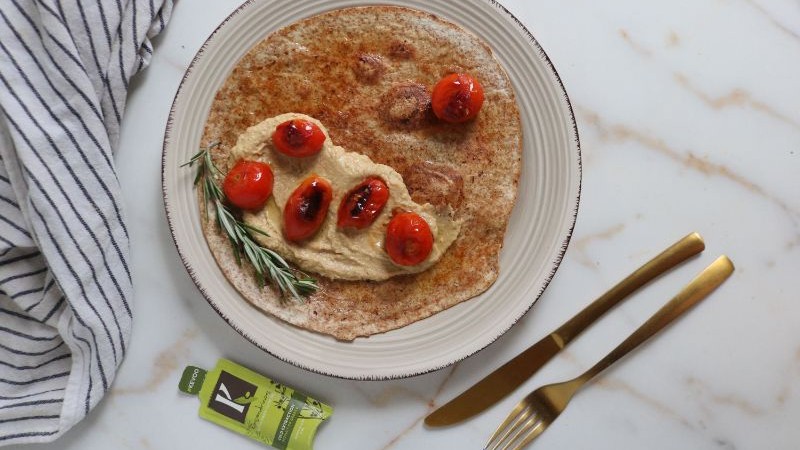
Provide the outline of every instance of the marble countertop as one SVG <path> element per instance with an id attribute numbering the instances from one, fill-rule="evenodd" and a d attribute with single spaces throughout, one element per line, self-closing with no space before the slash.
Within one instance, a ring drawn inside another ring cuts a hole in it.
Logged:
<path id="1" fill-rule="evenodd" d="M 490 347 L 454 366 L 411 379 L 380 382 L 356 382 L 317 375 L 279 361 L 244 340 L 213 311 L 188 277 L 170 238 L 163 209 L 160 179 L 161 145 L 168 112 L 184 70 L 211 31 L 238 5 L 240 0 L 194 0 L 177 2 L 171 23 L 157 42 L 151 66 L 132 84 L 117 161 L 126 202 L 134 263 L 135 319 L 132 344 L 111 391 L 89 417 L 56 442 L 27 449 L 137 449 L 262 448 L 257 444 L 196 417 L 198 401 L 177 392 L 177 381 L 186 363 L 212 367 L 220 356 L 230 358 L 327 401 L 335 407 L 334 417 L 319 430 L 317 449 L 477 449 L 520 397 L 540 385 L 576 376 L 610 350 L 718 254 L 727 253 L 738 267 L 732 278 L 698 307 L 580 393 L 560 418 L 531 448 L 592 449 L 793 449 L 800 445 L 800 304 L 800 83 L 800 5 L 794 0 L 681 0 L 673 2 L 513 0 L 503 2 L 535 35 L 559 71 L 575 110 L 583 153 L 583 192 L 574 236 L 554 280 L 526 317 Z M 707 251 L 624 302 L 504 401 L 469 422 L 443 430 L 428 429 L 421 423 L 425 415 L 555 328 L 642 262 L 690 231 L 699 231 L 706 239 Z"/>

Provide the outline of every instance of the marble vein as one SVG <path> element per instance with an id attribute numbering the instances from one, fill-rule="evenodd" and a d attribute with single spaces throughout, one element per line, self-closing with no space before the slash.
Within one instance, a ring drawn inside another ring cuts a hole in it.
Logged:
<path id="1" fill-rule="evenodd" d="M 579 105 L 576 109 L 581 115 L 581 123 L 595 127 L 602 142 L 635 142 L 643 147 L 657 152 L 684 167 L 711 177 L 721 177 L 745 190 L 771 202 L 783 211 L 791 223 L 795 233 L 794 237 L 787 245 L 787 249 L 792 249 L 797 243 L 800 236 L 800 211 L 794 208 L 781 198 L 769 192 L 760 185 L 746 176 L 733 170 L 724 164 L 713 162 L 697 156 L 695 151 L 682 152 L 670 146 L 661 138 L 651 133 L 647 133 L 624 124 L 610 124 L 605 122 L 599 113 Z"/>
<path id="2" fill-rule="evenodd" d="M 618 32 L 622 39 L 638 54 L 642 56 L 649 57 L 653 57 L 653 52 L 649 49 L 641 45 L 637 42 L 632 39 L 628 31 L 624 29 L 620 29 Z"/>
<path id="3" fill-rule="evenodd" d="M 625 394 L 662 415 L 686 427 L 696 431 L 696 427 L 682 414 L 659 399 L 636 388 L 630 384 L 611 377 L 605 377 L 600 379 L 595 383 L 597 386 L 607 390 L 620 392 Z"/>
<path id="4" fill-rule="evenodd" d="M 426 402 L 429 400 L 417 391 L 401 385 L 392 385 L 380 391 L 376 394 L 371 394 L 366 392 L 358 386 L 354 388 L 363 395 L 369 402 L 372 406 L 379 407 L 389 407 L 395 399 L 402 397 L 413 398 L 422 402 Z"/>
<path id="5" fill-rule="evenodd" d="M 702 91 L 691 83 L 689 79 L 686 75 L 679 72 L 674 72 L 674 79 L 678 85 L 698 98 L 711 108 L 717 110 L 733 107 L 746 107 L 761 113 L 771 118 L 782 122 L 800 130 L 800 121 L 794 119 L 786 114 L 779 111 L 765 102 L 755 99 L 751 93 L 744 89 L 736 88 L 721 96 L 714 97 Z"/>
<path id="6" fill-rule="evenodd" d="M 436 405 L 436 399 L 440 396 L 448 382 L 450 381 L 459 365 L 459 363 L 455 363 L 449 370 L 447 374 L 437 388 L 432 398 L 428 402 L 424 413 L 403 429 L 396 435 L 387 442 L 384 446 L 380 447 L 380 450 L 387 450 L 396 446 L 406 435 L 417 427 L 424 419 L 427 415 L 435 409 Z"/>
<path id="7" fill-rule="evenodd" d="M 799 41 L 800 41 L 800 33 L 796 32 L 797 31 L 791 29 L 782 23 L 765 8 L 754 0 L 746 0 L 744 1 L 766 18 L 770 23 L 783 32 L 789 36 Z"/>
<path id="8" fill-rule="evenodd" d="M 701 100 L 705 104 L 715 110 L 720 110 L 733 107 L 748 108 L 763 114 L 769 118 L 777 120 L 800 130 L 800 121 L 782 112 L 767 103 L 756 98 L 745 89 L 737 87 L 720 96 L 713 96 L 703 91 L 691 83 L 690 79 L 685 74 L 675 71 L 673 75 L 675 82 L 682 88 Z M 654 51 L 650 49 L 633 39 L 628 31 L 620 29 L 619 34 L 629 47 L 639 55 L 649 58 L 654 57 Z M 677 46 L 681 39 L 673 30 L 667 37 L 667 46 Z"/>
<path id="9" fill-rule="evenodd" d="M 747 399 L 732 393 L 722 393 L 716 392 L 710 384 L 693 376 L 689 376 L 684 380 L 689 390 L 708 400 L 714 406 L 708 409 L 709 416 L 720 407 L 730 407 L 750 416 L 757 416 L 766 414 L 767 410 L 754 404 Z"/>
<path id="10" fill-rule="evenodd" d="M 625 224 L 619 223 L 597 232 L 582 236 L 574 241 L 572 245 L 575 250 L 573 256 L 577 258 L 578 262 L 583 265 L 590 268 L 596 268 L 597 264 L 589 255 L 588 248 L 593 242 L 600 241 L 609 240 L 621 233 L 625 228 Z"/>
<path id="11" fill-rule="evenodd" d="M 170 378 L 179 367 L 179 361 L 184 360 L 188 352 L 189 346 L 198 334 L 198 330 L 193 328 L 186 331 L 174 342 L 167 348 L 158 353 L 152 364 L 149 375 L 143 384 L 129 387 L 122 386 L 112 389 L 111 394 L 117 396 L 137 394 L 143 394 L 153 392 L 164 382 Z"/>

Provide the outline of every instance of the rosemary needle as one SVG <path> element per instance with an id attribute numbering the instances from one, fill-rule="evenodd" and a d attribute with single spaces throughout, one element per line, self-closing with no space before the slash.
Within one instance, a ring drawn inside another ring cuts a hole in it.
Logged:
<path id="1" fill-rule="evenodd" d="M 237 263 L 241 265 L 243 257 L 254 269 L 259 286 L 264 286 L 268 278 L 278 289 L 284 298 L 290 297 L 299 300 L 319 289 L 316 280 L 289 266 L 285 259 L 273 251 L 258 244 L 253 237 L 253 233 L 267 235 L 264 231 L 251 226 L 236 218 L 225 202 L 225 196 L 216 179 L 221 173 L 211 159 L 211 149 L 219 144 L 213 144 L 195 154 L 184 166 L 199 163 L 194 182 L 196 186 L 202 183 L 203 194 L 207 203 L 206 214 L 211 210 L 220 229 L 224 232 L 230 243 Z"/>

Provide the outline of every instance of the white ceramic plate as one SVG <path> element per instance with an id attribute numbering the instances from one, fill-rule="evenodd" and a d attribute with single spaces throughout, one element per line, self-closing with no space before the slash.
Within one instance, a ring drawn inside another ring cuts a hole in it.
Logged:
<path id="1" fill-rule="evenodd" d="M 567 95 L 549 59 L 523 25 L 499 4 L 490 0 L 463 0 L 457 4 L 449 0 L 393 0 L 382 2 L 428 11 L 458 24 L 486 40 L 509 75 L 516 92 L 524 129 L 523 169 L 517 203 L 512 215 L 500 261 L 501 268 L 498 280 L 485 294 L 403 328 L 349 343 L 299 329 L 259 312 L 238 294 L 217 267 L 202 234 L 192 181 L 193 171 L 179 167 L 197 151 L 213 97 L 235 64 L 249 49 L 273 30 L 312 15 L 338 8 L 371 4 L 362 0 L 251 0 L 232 13 L 211 35 L 187 71 L 172 106 L 163 149 L 163 186 L 166 210 L 174 241 L 188 272 L 214 309 L 243 336 L 274 356 L 308 370 L 339 377 L 358 379 L 381 379 L 407 377 L 442 368 L 471 355 L 495 341 L 527 312 L 551 280 L 567 247 L 576 218 L 580 192 L 581 163 L 577 129 Z"/>

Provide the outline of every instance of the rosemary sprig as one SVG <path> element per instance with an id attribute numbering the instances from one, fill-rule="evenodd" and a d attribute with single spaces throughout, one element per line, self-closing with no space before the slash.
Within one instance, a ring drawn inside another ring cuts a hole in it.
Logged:
<path id="1" fill-rule="evenodd" d="M 199 163 L 194 181 L 195 185 L 201 184 L 207 205 L 205 214 L 212 210 L 219 228 L 224 231 L 232 247 L 237 263 L 241 265 L 243 256 L 254 268 L 259 285 L 264 287 L 267 277 L 278 288 L 284 298 L 290 297 L 299 300 L 319 289 L 315 279 L 289 266 L 285 259 L 273 251 L 258 244 L 253 237 L 253 233 L 268 235 L 264 231 L 249 225 L 236 218 L 226 204 L 224 193 L 217 181 L 217 177 L 223 174 L 214 164 L 211 157 L 211 150 L 219 143 L 215 143 L 206 148 L 202 149 L 182 166 L 191 166 L 195 163 Z"/>

